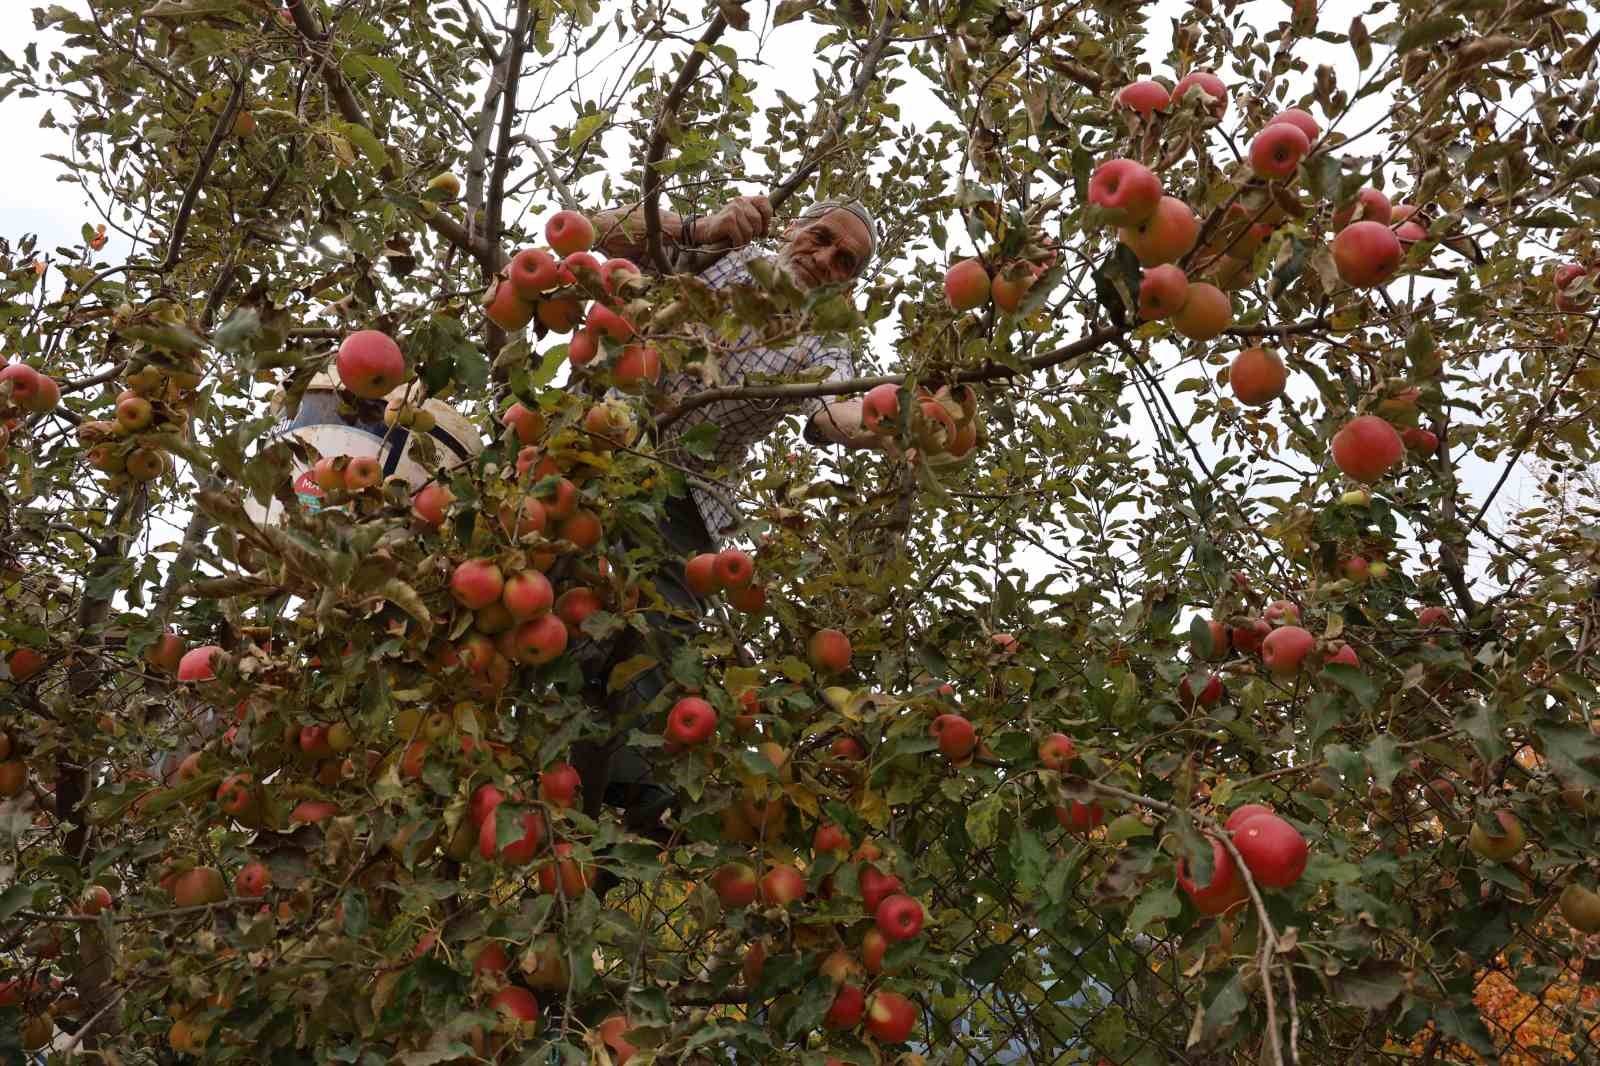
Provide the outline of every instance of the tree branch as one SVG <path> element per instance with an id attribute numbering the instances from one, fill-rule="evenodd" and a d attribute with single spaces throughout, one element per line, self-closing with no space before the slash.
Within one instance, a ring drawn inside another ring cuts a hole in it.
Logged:
<path id="1" fill-rule="evenodd" d="M 669 125 L 712 46 L 728 26 L 726 16 L 719 10 L 685 61 L 676 81 L 670 90 L 658 114 L 646 156 L 642 181 L 645 229 L 645 248 L 650 261 L 663 275 L 671 272 L 662 245 L 659 201 L 663 180 L 656 168 L 665 155 Z"/>
<path id="2" fill-rule="evenodd" d="M 886 15 L 876 34 L 864 50 L 856 78 L 835 114 L 832 125 L 813 153 L 768 195 L 775 213 L 811 175 L 842 135 L 846 119 L 863 102 L 868 87 L 874 78 L 893 31 L 899 24 L 899 18 L 891 12 Z"/>
<path id="3" fill-rule="evenodd" d="M 180 258 L 183 244 L 194 206 L 201 188 L 207 179 L 212 165 L 223 142 L 232 130 L 243 100 L 247 77 L 241 72 L 235 80 L 233 89 L 210 139 L 202 153 L 190 182 L 184 190 L 169 239 L 168 250 L 158 269 L 164 275 L 175 268 Z"/>

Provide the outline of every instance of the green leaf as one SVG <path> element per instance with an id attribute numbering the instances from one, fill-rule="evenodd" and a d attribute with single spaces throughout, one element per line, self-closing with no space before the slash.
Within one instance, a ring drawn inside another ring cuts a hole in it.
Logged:
<path id="1" fill-rule="evenodd" d="M 343 64 L 347 70 L 366 70 L 377 76 L 385 88 L 392 96 L 404 99 L 407 95 L 407 85 L 397 65 L 393 62 L 382 57 L 364 54 L 350 53 L 344 57 Z"/>
<path id="2" fill-rule="evenodd" d="M 1149 891 L 1140 896 L 1129 914 L 1127 932 L 1129 936 L 1135 936 L 1143 932 L 1152 922 L 1176 917 L 1181 911 L 1181 904 L 1172 885 L 1162 883 L 1159 888 Z"/>
<path id="3" fill-rule="evenodd" d="M 8 919 L 20 910 L 29 907 L 37 891 L 45 882 L 27 882 L 13 884 L 0 893 L 0 921 Z"/>
<path id="4" fill-rule="evenodd" d="M 537 368 L 528 375 L 528 387 L 535 389 L 541 388 L 549 383 L 554 377 L 561 364 L 566 360 L 567 352 L 567 345 L 562 345 L 551 349 L 545 353 Z"/>
<path id="5" fill-rule="evenodd" d="M 1390 734 L 1384 733 L 1377 735 L 1364 752 L 1366 760 L 1372 771 L 1375 783 L 1383 789 L 1391 788 L 1395 779 L 1404 768 L 1404 762 L 1398 744 Z"/>
<path id="6" fill-rule="evenodd" d="M 1016 949 L 1015 945 L 1005 944 L 994 944 L 983 949 L 967 964 L 963 971 L 963 977 L 968 981 L 979 986 L 989 985 L 997 981 L 1009 966 Z"/>
<path id="7" fill-rule="evenodd" d="M 716 453 L 717 443 L 720 437 L 720 427 L 708 421 L 697 424 L 678 438 L 678 442 L 694 457 L 704 460 L 712 459 Z"/>
<path id="8" fill-rule="evenodd" d="M 635 679 L 659 665 L 659 659 L 648 655 L 637 655 L 615 665 L 610 672 L 607 683 L 607 692 L 614 693 L 620 691 Z"/>
<path id="9" fill-rule="evenodd" d="M 580 118 L 569 135 L 568 142 L 568 149 L 575 152 L 602 127 L 609 122 L 613 113 L 609 111 L 601 111 Z"/>
<path id="10" fill-rule="evenodd" d="M 341 122 L 337 124 L 341 132 L 356 145 L 373 165 L 381 169 L 389 166 L 389 156 L 382 143 L 369 127 L 355 123 Z"/>
<path id="11" fill-rule="evenodd" d="M 1428 47 L 1445 39 L 1463 32 L 1463 25 L 1459 19 L 1450 15 L 1439 15 L 1419 22 L 1409 27 L 1399 37 L 1395 45 L 1396 52 L 1402 53 L 1418 48 Z"/>
<path id="12" fill-rule="evenodd" d="M 1596 738 L 1589 729 L 1568 723 L 1536 722 L 1534 728 L 1542 743 L 1540 747 L 1556 775 L 1568 784 L 1589 788 L 1600 788 L 1600 777 L 1595 768 L 1600 766 L 1600 738 Z"/>
<path id="13" fill-rule="evenodd" d="M 1354 696 L 1363 708 L 1371 708 L 1376 701 L 1378 692 L 1370 678 L 1360 667 L 1342 663 L 1331 663 L 1324 666 L 1322 673 Z"/>
<path id="14" fill-rule="evenodd" d="M 1205 1009 L 1198 1033 L 1191 1034 L 1190 1046 L 1213 1044 L 1223 1038 L 1231 1030 L 1248 1005 L 1249 999 L 1244 989 L 1242 976 L 1236 973 L 1230 977 Z"/>
<path id="15" fill-rule="evenodd" d="M 1408 983 L 1406 973 L 1396 961 L 1367 958 L 1354 969 L 1345 971 L 1334 977 L 1331 983 L 1332 994 L 1337 1001 L 1346 1005 L 1376 1011 L 1387 1009 L 1405 989 Z"/>

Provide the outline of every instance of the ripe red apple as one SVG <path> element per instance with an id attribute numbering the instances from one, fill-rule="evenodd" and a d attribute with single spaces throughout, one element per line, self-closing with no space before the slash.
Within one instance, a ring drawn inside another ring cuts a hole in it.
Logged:
<path id="1" fill-rule="evenodd" d="M 446 510 L 455 499 L 454 495 L 447 485 L 437 482 L 429 482 L 413 497 L 413 513 L 423 522 L 434 527 L 442 525 L 446 516 Z"/>
<path id="2" fill-rule="evenodd" d="M 981 260 L 969 259 L 955 263 L 948 269 L 944 284 L 946 298 L 952 310 L 959 312 L 976 308 L 989 301 L 991 284 L 989 275 Z"/>
<path id="3" fill-rule="evenodd" d="M 1303 133 L 1309 143 L 1316 143 L 1321 133 L 1320 127 L 1314 118 L 1307 111 L 1297 108 L 1291 108 L 1280 112 L 1268 121 L 1268 126 L 1287 123 L 1293 125 Z"/>
<path id="4" fill-rule="evenodd" d="M 569 334 L 583 322 L 582 304 L 577 300 L 565 298 L 543 299 L 534 304 L 534 317 L 551 332 L 559 334 Z"/>
<path id="5" fill-rule="evenodd" d="M 1244 405 L 1255 407 L 1268 405 L 1283 394 L 1288 376 L 1288 371 L 1277 353 L 1260 347 L 1242 350 L 1230 364 L 1229 384 L 1236 398 Z"/>
<path id="6" fill-rule="evenodd" d="M 1298 624 L 1300 620 L 1300 610 L 1297 605 L 1290 601 L 1284 600 L 1275 600 L 1268 604 L 1264 612 L 1265 621 L 1270 625 L 1287 624 Z"/>
<path id="7" fill-rule="evenodd" d="M 820 855 L 829 851 L 841 855 L 849 850 L 850 843 L 849 838 L 843 828 L 830 822 L 819 825 L 814 835 L 812 845 L 814 853 Z"/>
<path id="8" fill-rule="evenodd" d="M 503 414 L 501 420 L 502 424 L 513 430 L 521 444 L 526 445 L 534 444 L 543 437 L 546 427 L 546 421 L 542 412 L 527 407 L 520 402 L 514 402 Z"/>
<path id="9" fill-rule="evenodd" d="M 1224 828 L 1231 834 L 1249 820 L 1258 816 L 1275 814 L 1274 809 L 1266 804 L 1244 804 L 1234 810 L 1225 822 Z"/>
<path id="10" fill-rule="evenodd" d="M 252 775 L 248 771 L 231 774 L 222 780 L 216 791 L 215 799 L 224 812 L 236 819 L 243 821 L 253 818 L 257 808 L 255 788 Z"/>
<path id="11" fill-rule="evenodd" d="M 806 886 L 804 878 L 795 867 L 785 864 L 773 865 L 760 881 L 759 888 L 760 899 L 765 905 L 782 907 L 804 898 L 806 894 Z"/>
<path id="12" fill-rule="evenodd" d="M 808 642 L 807 649 L 808 660 L 813 668 L 825 673 L 841 673 L 851 665 L 852 649 L 848 636 L 836 629 L 826 628 L 813 633 Z"/>
<path id="13" fill-rule="evenodd" d="M 503 583 L 501 601 L 512 618 L 518 621 L 524 621 L 547 612 L 552 608 L 555 598 L 553 587 L 544 574 L 536 570 L 527 570 L 514 575 Z"/>
<path id="14" fill-rule="evenodd" d="M 1192 340 L 1209 340 L 1221 335 L 1233 321 L 1233 310 L 1230 296 L 1216 286 L 1206 282 L 1189 282 L 1184 302 L 1172 319 L 1174 327 L 1184 336 Z"/>
<path id="15" fill-rule="evenodd" d="M 886 1043 L 899 1043 L 907 1040 L 915 1027 L 917 1015 L 915 1005 L 906 997 L 891 991 L 877 991 L 868 1002 L 866 1024 L 869 1032 L 877 1039 Z"/>
<path id="16" fill-rule="evenodd" d="M 581 784 L 581 779 L 577 770 L 568 763 L 558 761 L 541 772 L 539 779 L 539 797 L 545 802 L 559 808 L 570 808 L 574 806 Z"/>
<path id="17" fill-rule="evenodd" d="M 851 761 L 860 761 L 866 757 L 866 751 L 864 746 L 858 738 L 849 735 L 845 735 L 836 738 L 830 745 L 830 754 L 836 758 Z"/>
<path id="18" fill-rule="evenodd" d="M 1370 484 L 1379 480 L 1403 458 L 1404 445 L 1399 435 L 1387 421 L 1375 415 L 1362 415 L 1353 419 L 1334 435 L 1331 447 L 1333 461 L 1344 474 L 1354 480 Z"/>
<path id="19" fill-rule="evenodd" d="M 1405 430 L 1401 435 L 1402 441 L 1407 449 L 1426 457 L 1434 454 L 1437 450 L 1439 442 L 1436 434 L 1429 430 L 1417 427 L 1413 427 Z"/>
<path id="20" fill-rule="evenodd" d="M 603 605 L 598 595 L 591 589 L 579 586 L 566 590 L 556 601 L 555 614 L 565 625 L 570 638 L 576 640 L 582 635 L 582 625 L 587 617 L 600 609 Z"/>
<path id="21" fill-rule="evenodd" d="M 938 740 L 941 752 L 953 760 L 962 760 L 971 754 L 976 746 L 977 740 L 975 731 L 970 721 L 963 716 L 957 714 L 947 713 L 936 717 L 930 725 L 928 732 Z"/>
<path id="22" fill-rule="evenodd" d="M 175 904 L 180 907 L 196 906 L 220 901 L 226 898 L 226 887 L 220 872 L 211 867 L 196 867 L 174 878 L 172 892 Z"/>
<path id="23" fill-rule="evenodd" d="M 45 657 L 32 648 L 17 648 L 8 658 L 7 663 L 12 681 L 19 683 L 26 682 L 41 672 L 47 663 Z"/>
<path id="24" fill-rule="evenodd" d="M 883 899 L 874 912 L 876 925 L 886 938 L 892 941 L 900 941 L 915 937 L 921 931 L 924 921 L 924 911 L 920 902 L 908 895 L 897 893 Z"/>
<path id="25" fill-rule="evenodd" d="M 1340 664 L 1355 667 L 1360 667 L 1359 658 L 1353 647 L 1343 641 L 1336 641 L 1329 645 L 1328 653 L 1324 657 L 1325 664 Z"/>
<path id="26" fill-rule="evenodd" d="M 653 385 L 659 381 L 661 372 L 660 354 L 655 347 L 644 345 L 631 345 L 623 349 L 614 364 L 612 374 L 613 384 L 620 390 L 626 392 L 639 392 L 646 384 Z"/>
<path id="27" fill-rule="evenodd" d="M 1424 628 L 1438 628 L 1448 626 L 1450 622 L 1449 612 L 1445 608 L 1438 606 L 1427 606 L 1417 613 L 1417 624 Z"/>
<path id="28" fill-rule="evenodd" d="M 217 645 L 206 645 L 191 650 L 183 655 L 178 667 L 177 676 L 179 681 L 201 681 L 210 680 L 215 677 L 215 668 L 214 657 L 223 654 L 223 650 Z"/>
<path id="29" fill-rule="evenodd" d="M 543 249 L 525 249 L 514 256 L 507 268 L 507 277 L 517 297 L 530 306 L 545 292 L 557 287 L 560 282 L 560 265 L 551 253 Z"/>
<path id="30" fill-rule="evenodd" d="M 501 329 L 511 332 L 523 330 L 534 317 L 535 305 L 522 297 L 508 278 L 502 278 L 494 284 L 485 303 L 485 315 Z"/>
<path id="31" fill-rule="evenodd" d="M 1378 190 L 1368 187 L 1362 189 L 1352 200 L 1335 211 L 1330 222 L 1335 232 L 1343 230 L 1355 221 L 1361 220 L 1374 222 L 1387 226 L 1392 218 L 1392 206 L 1388 197 Z"/>
<path id="32" fill-rule="evenodd" d="M 78 913 L 88 916 L 94 916 L 111 907 L 113 903 L 112 897 L 108 889 L 101 885 L 89 885 L 80 896 L 78 904 Z"/>
<path id="33" fill-rule="evenodd" d="M 565 651 L 569 641 L 569 630 L 563 619 L 557 613 L 547 613 L 521 624 L 513 631 L 512 644 L 516 650 L 516 658 L 527 665 L 541 665 L 553 661 Z"/>
<path id="34" fill-rule="evenodd" d="M 1181 200 L 1170 196 L 1162 196 L 1156 206 L 1154 212 L 1142 221 L 1122 228 L 1119 232 L 1120 240 L 1133 250 L 1141 265 L 1147 268 L 1177 261 L 1195 247 L 1199 233 L 1199 220 L 1191 208 Z"/>
<path id="35" fill-rule="evenodd" d="M 615 1066 L 627 1066 L 637 1052 L 637 1048 L 624 1038 L 630 1027 L 629 1021 L 623 1015 L 612 1015 L 603 1020 L 598 1027 L 603 1043 L 610 1049 Z"/>
<path id="36" fill-rule="evenodd" d="M 474 825 L 479 825 L 504 801 L 504 794 L 494 785 L 486 783 L 479 786 L 474 790 L 469 805 L 469 818 Z"/>
<path id="37" fill-rule="evenodd" d="M 1392 224 L 1396 237 L 1403 247 L 1424 239 L 1428 233 L 1427 228 L 1415 219 L 1420 210 L 1419 206 L 1407 204 L 1397 204 L 1392 207 Z"/>
<path id="38" fill-rule="evenodd" d="M 1275 676 L 1288 677 L 1298 673 L 1315 646 L 1315 639 L 1307 630 L 1295 625 L 1287 625 L 1278 628 L 1264 638 L 1261 651 L 1264 664 Z"/>
<path id="39" fill-rule="evenodd" d="M 716 710 L 704 699 L 690 696 L 682 698 L 671 708 L 663 734 L 670 742 L 687 747 L 702 743 L 714 733 L 717 725 Z"/>
<path id="40" fill-rule="evenodd" d="M 362 330 L 349 335 L 341 344 L 336 359 L 336 366 L 339 378 L 346 389 L 360 397 L 368 399 L 380 399 L 404 381 L 406 369 L 404 357 L 399 347 L 388 335 L 376 330 Z"/>
<path id="41" fill-rule="evenodd" d="M 1558 310 L 1567 313 L 1574 313 L 1583 311 L 1589 301 L 1587 292 L 1578 284 L 1589 272 L 1583 264 L 1572 263 L 1559 266 L 1553 273 L 1553 286 L 1555 290 L 1554 303 Z"/>
<path id="42" fill-rule="evenodd" d="M 730 909 L 745 907 L 756 900 L 759 881 L 755 870 L 746 863 L 730 863 L 718 869 L 710 879 L 710 886 L 724 907 Z"/>
<path id="43" fill-rule="evenodd" d="M 542 866 L 537 873 L 541 891 L 547 894 L 556 894 L 558 889 L 560 894 L 570 899 L 580 896 L 587 891 L 593 879 L 593 869 L 591 865 L 569 857 L 573 851 L 572 843 L 556 843 L 552 849 L 555 860 Z"/>
<path id="44" fill-rule="evenodd" d="M 616 312 L 599 303 L 595 303 L 590 307 L 585 324 L 585 331 L 597 338 L 603 336 L 617 343 L 625 342 L 635 334 L 636 330 L 632 323 Z"/>
<path id="45" fill-rule="evenodd" d="M 862 939 L 862 956 L 864 967 L 868 973 L 875 975 L 883 973 L 883 960 L 889 946 L 889 940 L 875 927 L 867 930 Z"/>
<path id="46" fill-rule="evenodd" d="M 41 388 L 41 375 L 32 367 L 24 363 L 18 362 L 3 366 L 0 370 L 0 385 L 11 383 L 11 402 L 21 408 L 28 409 L 30 404 L 35 402 Z"/>
<path id="47" fill-rule="evenodd" d="M 1140 80 L 1123 87 L 1116 95 L 1116 103 L 1132 110 L 1147 118 L 1154 112 L 1165 110 L 1171 102 L 1171 94 L 1162 84 L 1151 80 Z"/>
<path id="48" fill-rule="evenodd" d="M 269 868 L 259 861 L 252 860 L 244 864 L 236 875 L 234 885 L 235 895 L 243 897 L 263 897 L 271 884 L 271 876 Z"/>
<path id="49" fill-rule="evenodd" d="M 1381 285 L 1393 278 L 1405 258 L 1400 240 L 1388 226 L 1375 221 L 1362 220 L 1351 224 L 1338 232 L 1333 241 L 1332 253 L 1339 276 L 1347 284 L 1358 289 Z"/>
<path id="50" fill-rule="evenodd" d="M 837 990 L 833 1001 L 823 1020 L 824 1027 L 831 1029 L 846 1029 L 853 1028 L 860 1023 L 865 1010 L 865 994 L 858 986 L 843 983 Z"/>
<path id="51" fill-rule="evenodd" d="M 1108 222 L 1118 225 L 1136 226 L 1152 217 L 1163 197 L 1160 179 L 1144 165 L 1134 160 L 1118 158 L 1104 161 L 1098 165 L 1090 178 L 1087 191 L 1088 202 L 1100 209 Z"/>
<path id="52" fill-rule="evenodd" d="M 1260 649 L 1267 635 L 1272 631 L 1272 627 L 1263 619 L 1254 619 L 1243 625 L 1231 627 L 1230 635 L 1234 648 L 1243 654 L 1254 654 Z"/>
<path id="53" fill-rule="evenodd" d="M 509 970 L 511 961 L 509 955 L 499 941 L 488 940 L 479 948 L 473 961 L 473 975 L 477 976 L 485 972 L 504 974 Z"/>
<path id="54" fill-rule="evenodd" d="M 1052 733 L 1041 739 L 1037 747 L 1037 754 L 1041 765 L 1053 770 L 1062 770 L 1076 755 L 1076 749 L 1072 740 L 1062 733 Z"/>
<path id="55" fill-rule="evenodd" d="M 1174 103 L 1184 103 L 1191 89 L 1198 88 L 1204 96 L 1196 96 L 1215 118 L 1220 119 L 1225 113 L 1228 105 L 1229 95 L 1227 88 L 1218 76 L 1208 71 L 1195 71 L 1180 79 L 1172 91 L 1171 98 Z M 1209 104 L 1205 100 L 1205 96 L 1210 98 Z"/>
<path id="56" fill-rule="evenodd" d="M 523 1024 L 536 1025 L 539 1017 L 539 1007 L 536 997 L 529 991 L 518 986 L 511 985 L 498 990 L 490 999 L 490 1007 L 498 1012 L 504 1019 L 519 1027 Z"/>
<path id="57" fill-rule="evenodd" d="M 884 874 L 869 862 L 862 865 L 858 881 L 865 909 L 870 914 L 874 914 L 884 899 L 903 890 L 903 886 L 899 878 L 891 874 Z"/>
<path id="58" fill-rule="evenodd" d="M 450 582 L 451 593 L 457 602 L 468 609 L 479 610 L 501 599 L 504 587 L 504 579 L 500 568 L 492 560 L 474 559 L 458 564 L 452 574 Z"/>
<path id="59" fill-rule="evenodd" d="M 1184 706 L 1192 710 L 1197 707 L 1208 708 L 1217 705 L 1225 691 L 1221 676 L 1214 674 L 1208 676 L 1198 695 L 1194 691 L 1191 675 L 1186 674 L 1180 679 L 1179 686 L 1180 700 Z"/>
<path id="60" fill-rule="evenodd" d="M 1218 915 L 1248 898 L 1248 891 L 1231 856 L 1219 841 L 1208 837 L 1212 847 L 1213 871 L 1210 881 L 1202 887 L 1185 875 L 1185 859 L 1179 859 L 1177 867 L 1177 883 L 1203 915 Z"/>
<path id="61" fill-rule="evenodd" d="M 569 362 L 574 366 L 582 366 L 588 364 L 599 354 L 600 346 L 597 336 L 586 329 L 576 331 L 568 345 L 568 354 Z"/>
<path id="62" fill-rule="evenodd" d="M 179 666 L 184 652 L 184 644 L 182 638 L 170 631 L 164 631 L 153 644 L 146 649 L 144 656 L 145 662 L 153 669 L 166 673 L 174 673 Z"/>
<path id="63" fill-rule="evenodd" d="M 337 805 L 328 801 L 305 800 L 298 804 L 290 813 L 287 821 L 291 824 L 317 824 L 340 813 Z"/>
<path id="64" fill-rule="evenodd" d="M 614 258 L 605 261 L 600 268 L 601 279 L 606 292 L 613 296 L 625 296 L 629 290 L 642 284 L 643 276 L 635 263 L 625 258 Z"/>
<path id="65" fill-rule="evenodd" d="M 720 590 L 722 586 L 717 574 L 717 565 L 718 553 L 706 552 L 691 557 L 685 565 L 685 582 L 691 591 L 701 597 L 709 596 Z"/>
<path id="66" fill-rule="evenodd" d="M 861 420 L 863 427 L 870 432 L 893 432 L 898 424 L 899 396 L 900 387 L 895 384 L 882 384 L 871 389 L 863 396 Z"/>
<path id="67" fill-rule="evenodd" d="M 718 583 L 725 589 L 734 589 L 748 586 L 753 579 L 755 566 L 749 555 L 741 550 L 730 548 L 721 551 L 715 556 L 714 571 Z"/>
<path id="68" fill-rule="evenodd" d="M 765 587 L 761 585 L 751 584 L 740 588 L 732 588 L 727 591 L 727 599 L 730 605 L 739 610 L 748 614 L 754 614 L 763 610 L 766 603 L 767 595 Z"/>
<path id="69" fill-rule="evenodd" d="M 1304 872 L 1308 859 L 1308 848 L 1305 839 L 1291 824 L 1275 814 L 1267 813 L 1248 818 L 1232 832 L 1233 841 L 1253 879 L 1260 885 L 1273 888 L 1287 888 L 1296 883 Z"/>
<path id="70" fill-rule="evenodd" d="M 1310 150 L 1310 140 L 1299 126 L 1290 122 L 1279 122 L 1267 126 L 1253 139 L 1249 149 L 1250 166 L 1258 176 L 1270 180 L 1284 180 L 1295 174 L 1301 161 Z"/>
<path id="71" fill-rule="evenodd" d="M 1139 315 L 1146 320 L 1159 320 L 1168 318 L 1176 314 L 1184 304 L 1188 293 L 1189 283 L 1183 269 L 1171 264 L 1163 264 L 1146 271 L 1141 282 L 1139 294 Z"/>
<path id="72" fill-rule="evenodd" d="M 548 220 L 545 230 L 546 241 L 554 251 L 564 256 L 585 251 L 592 247 L 595 235 L 594 227 L 588 218 L 576 211 L 563 210 L 556 213 Z"/>
<path id="73" fill-rule="evenodd" d="M 1072 799 L 1067 806 L 1055 806 L 1054 811 L 1057 822 L 1067 831 L 1078 834 L 1087 834 L 1103 823 L 1105 815 L 1104 809 L 1098 804 L 1086 804 Z"/>
<path id="74" fill-rule="evenodd" d="M 150 448 L 134 448 L 127 455 L 125 462 L 125 471 L 128 477 L 136 482 L 147 483 L 160 477 L 167 470 L 167 462 L 165 454 Z"/>
<path id="75" fill-rule="evenodd" d="M 535 811 L 525 811 L 519 816 L 523 834 L 521 838 L 509 842 L 503 847 L 497 847 L 497 812 L 491 811 L 480 824 L 478 841 L 480 856 L 487 860 L 497 860 L 506 865 L 524 865 L 531 861 L 545 835 L 545 824 L 542 815 Z"/>
<path id="76" fill-rule="evenodd" d="M 346 490 L 356 492 L 379 485 L 383 476 L 382 467 L 375 457 L 365 456 L 349 457 L 344 473 Z"/>

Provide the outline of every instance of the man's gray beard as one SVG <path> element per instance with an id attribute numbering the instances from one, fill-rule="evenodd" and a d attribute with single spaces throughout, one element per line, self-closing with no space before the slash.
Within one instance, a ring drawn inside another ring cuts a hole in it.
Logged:
<path id="1" fill-rule="evenodd" d="M 808 279 L 802 276 L 796 271 L 794 258 L 786 246 L 777 255 L 775 261 L 777 266 L 788 276 L 795 286 L 803 291 L 809 290 L 812 284 Z"/>

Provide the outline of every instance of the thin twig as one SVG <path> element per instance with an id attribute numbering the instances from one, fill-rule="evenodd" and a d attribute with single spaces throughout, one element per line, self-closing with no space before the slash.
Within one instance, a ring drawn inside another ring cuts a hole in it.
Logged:
<path id="1" fill-rule="evenodd" d="M 650 261 L 663 275 L 671 272 L 663 249 L 659 201 L 663 180 L 657 168 L 665 154 L 669 126 L 712 46 L 728 26 L 726 16 L 719 10 L 685 61 L 658 114 L 646 156 L 642 180 L 645 229 L 645 248 Z"/>

